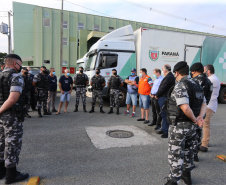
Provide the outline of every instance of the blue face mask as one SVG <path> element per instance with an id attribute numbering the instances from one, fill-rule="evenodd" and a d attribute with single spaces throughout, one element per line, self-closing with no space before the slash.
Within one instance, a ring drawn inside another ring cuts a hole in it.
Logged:
<path id="1" fill-rule="evenodd" d="M 53 75 L 55 75 L 55 72 L 52 72 Z"/>
<path id="2" fill-rule="evenodd" d="M 153 73 L 154 78 L 156 78 L 158 77 L 154 74 Z"/>
<path id="3" fill-rule="evenodd" d="M 135 76 L 135 73 L 132 72 L 131 75 L 134 76 Z"/>
<path id="4" fill-rule="evenodd" d="M 67 73 L 67 76 L 70 76 L 70 73 Z"/>
<path id="5" fill-rule="evenodd" d="M 142 73 L 141 72 L 139 76 L 142 77 Z"/>

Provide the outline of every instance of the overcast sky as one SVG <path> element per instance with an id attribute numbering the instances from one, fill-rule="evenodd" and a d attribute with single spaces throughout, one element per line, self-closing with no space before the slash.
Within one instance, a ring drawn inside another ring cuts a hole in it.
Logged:
<path id="1" fill-rule="evenodd" d="M 140 1 L 134 0 L 71 0 L 65 0 L 64 5 L 64 9 L 67 10 L 107 16 L 108 15 L 112 17 L 136 21 L 167 26 L 198 31 L 211 33 L 223 35 L 226 35 L 226 0 L 144 0 Z M 21 2 L 31 4 L 47 7 L 61 9 L 61 0 L 17 0 L 17 2 Z M 0 22 L 8 23 L 7 13 L 6 11 L 12 10 L 12 0 L 0 0 Z M 8 40 L 7 36 L 0 33 L 0 52 L 7 52 L 8 44 Z"/>

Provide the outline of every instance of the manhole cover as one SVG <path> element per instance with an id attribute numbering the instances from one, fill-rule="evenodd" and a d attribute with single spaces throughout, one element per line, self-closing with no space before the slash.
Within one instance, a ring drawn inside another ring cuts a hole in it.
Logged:
<path id="1" fill-rule="evenodd" d="M 129 138 L 134 136 L 134 134 L 133 133 L 129 131 L 119 130 L 109 130 L 111 131 L 107 131 L 106 134 L 111 137 L 116 138 Z"/>

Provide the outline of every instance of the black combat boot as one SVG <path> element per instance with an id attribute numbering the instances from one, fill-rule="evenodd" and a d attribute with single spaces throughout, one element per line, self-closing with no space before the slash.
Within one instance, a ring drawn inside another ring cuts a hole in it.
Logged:
<path id="1" fill-rule="evenodd" d="M 38 117 L 42 117 L 41 110 L 39 107 L 38 112 Z"/>
<path id="2" fill-rule="evenodd" d="M 28 173 L 24 174 L 17 171 L 16 168 L 17 167 L 12 167 L 14 168 L 7 168 L 6 171 L 6 177 L 5 184 L 11 184 L 13 183 L 22 181 L 28 178 L 29 176 L 29 174 Z"/>
<path id="3" fill-rule="evenodd" d="M 100 107 L 100 113 L 106 113 L 103 111 L 103 107 Z"/>
<path id="4" fill-rule="evenodd" d="M 77 106 L 76 104 L 75 109 L 73 112 L 78 112 L 78 104 Z"/>
<path id="5" fill-rule="evenodd" d="M 5 177 L 6 173 L 5 163 L 3 162 L 1 162 L 0 165 L 0 179 L 3 179 Z"/>
<path id="6" fill-rule="evenodd" d="M 86 112 L 87 112 L 86 107 L 87 106 L 83 105 L 83 111 Z"/>
<path id="7" fill-rule="evenodd" d="M 52 114 L 45 109 L 44 111 L 44 115 L 50 115 Z"/>
<path id="8" fill-rule="evenodd" d="M 194 154 L 194 160 L 195 162 L 199 162 L 198 153 L 196 154 Z"/>
<path id="9" fill-rule="evenodd" d="M 165 185 L 177 185 L 177 183 L 172 180 L 168 177 L 166 178 L 168 179 Z"/>
<path id="10" fill-rule="evenodd" d="M 25 117 L 30 118 L 32 117 L 28 114 L 28 113 L 27 111 L 25 114 Z"/>
<path id="11" fill-rule="evenodd" d="M 109 114 L 113 113 L 113 107 L 110 107 L 110 111 L 107 113 Z"/>
<path id="12" fill-rule="evenodd" d="M 192 185 L 191 174 L 191 172 L 185 171 L 183 171 L 182 174 L 181 178 L 184 182 L 186 185 Z"/>
<path id="13" fill-rule="evenodd" d="M 92 108 L 89 112 L 89 113 L 93 113 L 94 111 L 94 106 L 92 106 Z"/>
<path id="14" fill-rule="evenodd" d="M 119 108 L 117 108 L 116 115 L 119 115 Z"/>

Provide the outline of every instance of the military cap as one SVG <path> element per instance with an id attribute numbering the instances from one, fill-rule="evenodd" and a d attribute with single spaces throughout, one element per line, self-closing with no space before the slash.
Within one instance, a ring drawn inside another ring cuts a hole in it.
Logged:
<path id="1" fill-rule="evenodd" d="M 187 66 L 187 62 L 183 61 L 181 61 L 177 63 L 174 67 L 173 72 L 178 71 L 182 68 Z"/>
<path id="2" fill-rule="evenodd" d="M 9 54 L 4 57 L 5 58 L 12 58 L 20 60 L 22 63 L 22 60 L 20 56 L 16 54 Z"/>
<path id="3" fill-rule="evenodd" d="M 203 65 L 200 63 L 194 63 L 190 68 L 190 69 L 191 72 L 196 71 L 200 71 L 198 70 L 203 69 Z"/>

